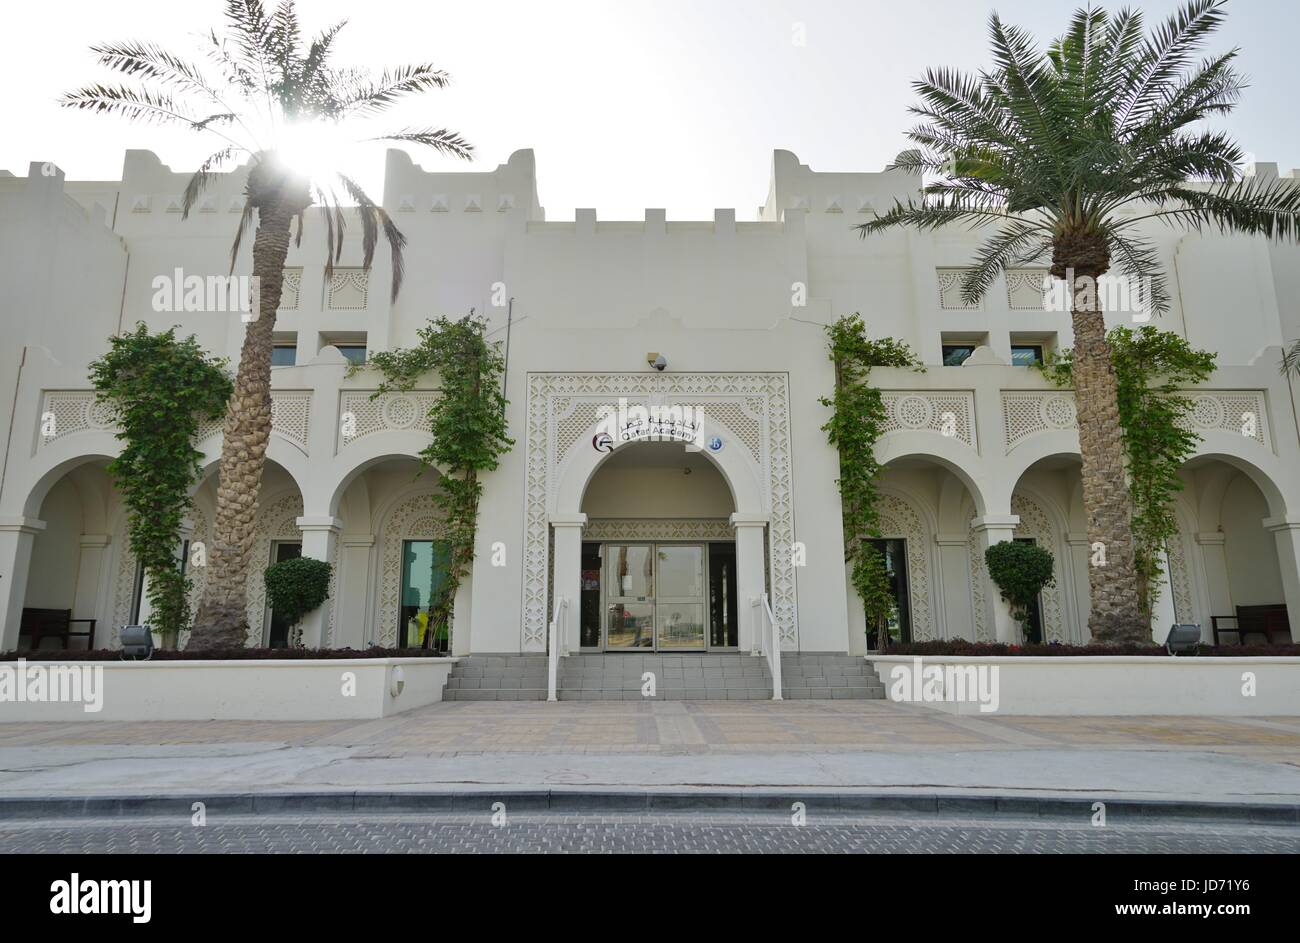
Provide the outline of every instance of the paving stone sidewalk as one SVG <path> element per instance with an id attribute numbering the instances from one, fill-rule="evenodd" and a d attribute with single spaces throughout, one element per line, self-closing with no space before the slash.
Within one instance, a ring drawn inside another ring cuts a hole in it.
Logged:
<path id="1" fill-rule="evenodd" d="M 447 702 L 377 721 L 0 724 L 0 795 L 63 796 L 175 792 L 387 790 L 512 786 L 671 787 L 781 787 L 953 791 L 975 794 L 1099 796 L 1294 803 L 1300 795 L 1300 718 L 959 717 L 921 707 L 878 701 L 769 702 Z"/>

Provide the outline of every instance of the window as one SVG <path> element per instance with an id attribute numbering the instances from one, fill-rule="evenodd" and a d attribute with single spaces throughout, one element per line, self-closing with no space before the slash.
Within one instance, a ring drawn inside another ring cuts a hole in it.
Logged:
<path id="1" fill-rule="evenodd" d="M 345 358 L 353 365 L 363 365 L 367 359 L 367 347 L 363 344 L 337 344 L 334 345 Z"/>
<path id="2" fill-rule="evenodd" d="M 448 650 L 449 633 L 447 624 L 431 624 L 431 618 L 445 601 L 450 563 L 450 544 L 444 540 L 403 540 L 403 562 L 397 648 L 429 648 L 444 652 Z"/>
<path id="3" fill-rule="evenodd" d="M 274 344 L 272 351 L 271 366 L 275 367 L 295 365 L 296 359 L 296 343 L 292 344 L 286 343 L 284 344 Z"/>
<path id="4" fill-rule="evenodd" d="M 1044 362 L 1043 349 L 1042 344 L 1032 345 L 1020 345 L 1012 344 L 1011 349 L 1012 365 L 1029 367 Z"/>
<path id="5" fill-rule="evenodd" d="M 944 344 L 942 348 L 942 365 L 947 366 L 960 366 L 973 353 L 975 345 L 971 344 Z"/>

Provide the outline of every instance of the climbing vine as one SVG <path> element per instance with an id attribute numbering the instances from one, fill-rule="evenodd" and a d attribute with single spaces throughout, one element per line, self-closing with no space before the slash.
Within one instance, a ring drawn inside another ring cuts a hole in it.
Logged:
<path id="1" fill-rule="evenodd" d="M 122 451 L 107 468 L 128 509 L 129 549 L 146 571 L 152 628 L 167 638 L 175 638 L 189 624 L 188 578 L 183 574 L 177 557 L 183 518 L 189 509 L 191 489 L 199 477 L 201 455 L 192 442 L 202 420 L 221 418 L 233 388 L 224 360 L 209 358 L 192 336 L 178 341 L 173 328 L 155 335 L 141 322 L 134 331 L 110 338 L 110 351 L 90 365 L 90 378 L 100 401 L 113 407 L 122 430 L 116 436 L 125 443 Z"/>
<path id="2" fill-rule="evenodd" d="M 876 629 L 882 647 L 888 636 L 883 627 L 894 604 L 881 552 L 869 541 L 880 536 L 877 481 L 881 468 L 875 457 L 875 444 L 883 432 L 887 416 L 881 392 L 869 384 L 872 367 L 908 368 L 922 373 L 924 369 L 909 346 L 892 338 L 870 339 L 860 315 L 856 313 L 828 325 L 829 356 L 834 366 L 834 396 L 819 401 L 833 412 L 823 428 L 840 455 L 838 487 L 841 493 L 846 560 L 851 563 L 851 581 L 864 603 L 868 625 Z"/>
<path id="3" fill-rule="evenodd" d="M 473 563 L 478 509 L 483 489 L 478 475 L 497 468 L 500 457 L 515 443 L 508 437 L 502 381 L 505 365 L 498 346 L 486 340 L 486 321 L 471 315 L 455 320 L 439 317 L 420 330 L 416 347 L 375 353 L 368 363 L 386 377 L 374 396 L 394 391 L 410 391 L 422 376 L 434 372 L 440 382 L 429 413 L 433 441 L 419 454 L 423 462 L 443 473 L 434 501 L 444 514 L 449 551 L 448 574 L 438 598 L 430 602 L 429 624 L 436 629 L 425 634 L 425 647 L 431 646 L 435 637 L 449 639 L 455 594 Z"/>
<path id="4" fill-rule="evenodd" d="M 1214 371 L 1216 354 L 1194 349 L 1178 335 L 1146 325 L 1134 330 L 1120 326 L 1107 333 L 1117 380 L 1119 415 L 1126 456 L 1133 507 L 1132 524 L 1136 567 L 1144 582 L 1143 609 L 1149 613 L 1154 590 L 1162 575 L 1161 556 L 1169 540 L 1178 535 L 1174 499 L 1183 486 L 1177 470 L 1193 454 L 1200 436 L 1184 422 L 1193 402 L 1178 390 L 1205 381 Z M 1072 351 L 1066 350 L 1040 368 L 1050 381 L 1061 387 L 1072 385 Z"/>

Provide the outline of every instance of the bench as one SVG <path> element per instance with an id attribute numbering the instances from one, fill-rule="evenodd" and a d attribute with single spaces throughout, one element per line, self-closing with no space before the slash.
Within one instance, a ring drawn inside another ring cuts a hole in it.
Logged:
<path id="1" fill-rule="evenodd" d="M 42 641 L 47 638 L 57 638 L 63 641 L 63 649 L 68 650 L 70 640 L 74 638 L 87 638 L 87 650 L 93 649 L 96 619 L 73 619 L 70 610 L 35 608 L 24 608 L 22 612 L 19 635 L 30 637 L 30 650 L 35 651 L 40 649 Z M 83 632 L 72 632 L 73 624 L 88 624 L 88 630 Z"/>
<path id="2" fill-rule="evenodd" d="M 1291 642 L 1291 635 L 1286 605 L 1267 605 L 1237 606 L 1235 616 L 1212 616 L 1212 629 L 1215 645 L 1221 645 L 1220 634 L 1236 634 L 1239 644 L 1244 645 L 1246 634 L 1264 634 L 1268 644 L 1287 644 Z M 1277 641 L 1275 637 L 1281 637 L 1281 642 Z"/>

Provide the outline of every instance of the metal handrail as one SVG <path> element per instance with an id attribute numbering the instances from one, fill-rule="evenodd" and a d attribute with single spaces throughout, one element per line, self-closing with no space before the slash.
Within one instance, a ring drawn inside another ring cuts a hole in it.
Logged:
<path id="1" fill-rule="evenodd" d="M 561 612 L 567 607 L 567 597 L 557 596 L 555 603 L 552 620 L 549 625 L 548 640 L 548 695 L 547 700 L 552 702 L 557 701 L 558 662 L 560 655 L 559 625 Z"/>
<path id="2" fill-rule="evenodd" d="M 780 642 L 774 615 L 767 595 L 764 591 L 755 601 L 754 605 L 760 607 L 759 630 L 760 647 L 767 660 L 773 684 L 773 701 L 783 700 L 783 689 Z"/>

